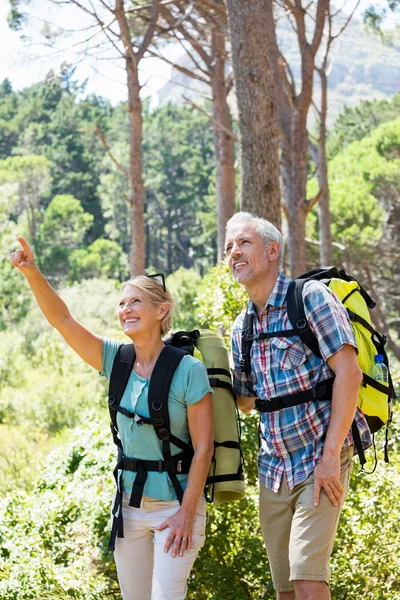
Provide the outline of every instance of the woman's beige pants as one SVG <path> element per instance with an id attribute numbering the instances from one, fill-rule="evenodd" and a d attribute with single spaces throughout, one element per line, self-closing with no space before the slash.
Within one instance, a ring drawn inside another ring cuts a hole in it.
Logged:
<path id="1" fill-rule="evenodd" d="M 186 595 L 188 578 L 192 567 L 200 549 L 204 545 L 205 539 L 206 511 L 206 501 L 203 495 L 200 500 L 196 512 L 194 524 L 192 548 L 183 555 L 172 558 L 171 549 L 165 554 L 164 547 L 169 531 L 169 527 L 160 532 L 154 529 L 179 510 L 179 502 L 154 500 L 143 496 L 140 508 L 129 507 L 129 495 L 124 493 L 123 498 L 123 514 L 124 538 L 117 538 L 114 555 L 116 563 L 119 583 L 123 600 L 183 600 Z"/>

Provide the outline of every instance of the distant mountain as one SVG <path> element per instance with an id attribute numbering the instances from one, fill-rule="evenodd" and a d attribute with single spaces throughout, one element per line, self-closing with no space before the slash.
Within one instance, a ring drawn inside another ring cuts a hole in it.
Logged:
<path id="1" fill-rule="evenodd" d="M 368 35 L 361 20 L 354 17 L 344 32 L 335 42 L 331 52 L 332 64 L 328 80 L 329 96 L 329 121 L 331 125 L 345 105 L 354 107 L 362 100 L 382 99 L 390 97 L 400 90 L 400 47 L 384 45 L 377 36 Z M 211 92 L 207 85 L 173 70 L 171 79 L 159 92 L 159 104 L 162 106 L 169 103 L 176 104 L 185 104 L 184 96 L 200 104 L 204 98 L 210 98 Z M 299 53 L 295 35 L 287 21 L 282 18 L 278 33 L 279 45 L 292 70 L 295 80 L 298 81 L 300 70 Z M 315 75 L 315 98 L 318 103 L 319 77 Z M 183 56 L 180 62 L 191 69 L 190 58 Z M 235 101 L 232 97 L 232 108 L 235 113 Z"/>

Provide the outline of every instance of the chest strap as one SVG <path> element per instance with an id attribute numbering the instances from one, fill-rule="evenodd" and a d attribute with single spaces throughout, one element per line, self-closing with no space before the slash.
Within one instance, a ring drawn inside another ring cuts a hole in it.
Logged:
<path id="1" fill-rule="evenodd" d="M 257 398 L 255 402 L 255 408 L 261 412 L 273 412 L 305 403 L 311 401 L 316 401 L 331 400 L 334 378 L 330 378 L 318 383 L 314 388 L 307 390 L 284 396 L 277 397 L 269 399 L 261 399 Z"/>

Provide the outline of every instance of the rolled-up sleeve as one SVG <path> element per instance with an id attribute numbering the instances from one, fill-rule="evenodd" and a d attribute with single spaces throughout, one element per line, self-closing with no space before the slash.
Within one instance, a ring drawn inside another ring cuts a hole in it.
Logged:
<path id="1" fill-rule="evenodd" d="M 303 298 L 306 318 L 311 329 L 317 338 L 322 358 L 326 361 L 337 352 L 342 349 L 345 344 L 353 346 L 357 353 L 357 347 L 351 323 L 346 309 L 339 299 L 331 292 L 327 286 L 319 282 L 312 281 L 305 285 L 303 291 Z"/>

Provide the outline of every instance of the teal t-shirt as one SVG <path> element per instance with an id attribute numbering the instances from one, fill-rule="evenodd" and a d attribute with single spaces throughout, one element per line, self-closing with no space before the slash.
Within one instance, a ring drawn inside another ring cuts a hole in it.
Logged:
<path id="1" fill-rule="evenodd" d="M 171 433 L 182 441 L 188 443 L 190 439 L 187 415 L 187 407 L 196 403 L 202 399 L 206 393 L 212 391 L 210 387 L 207 372 L 204 364 L 194 357 L 187 355 L 181 361 L 173 377 L 170 389 L 168 406 L 170 418 Z M 129 458 L 149 460 L 163 460 L 162 444 L 151 425 L 138 426 L 135 421 L 117 412 L 117 422 L 124 455 Z M 133 369 L 119 405 L 144 417 L 150 417 L 148 406 L 148 392 L 150 379 L 141 378 Z M 144 489 L 143 496 L 161 500 L 176 500 L 176 495 L 167 473 L 161 473 L 150 471 Z M 102 370 L 101 374 L 110 379 L 114 358 L 121 343 L 104 338 L 102 349 Z M 131 493 L 133 482 L 137 473 L 127 471 L 123 471 L 123 488 L 125 492 Z M 188 474 L 177 474 L 178 479 L 185 490 Z M 180 453 L 180 449 L 171 443 L 171 450 L 173 455 Z"/>

